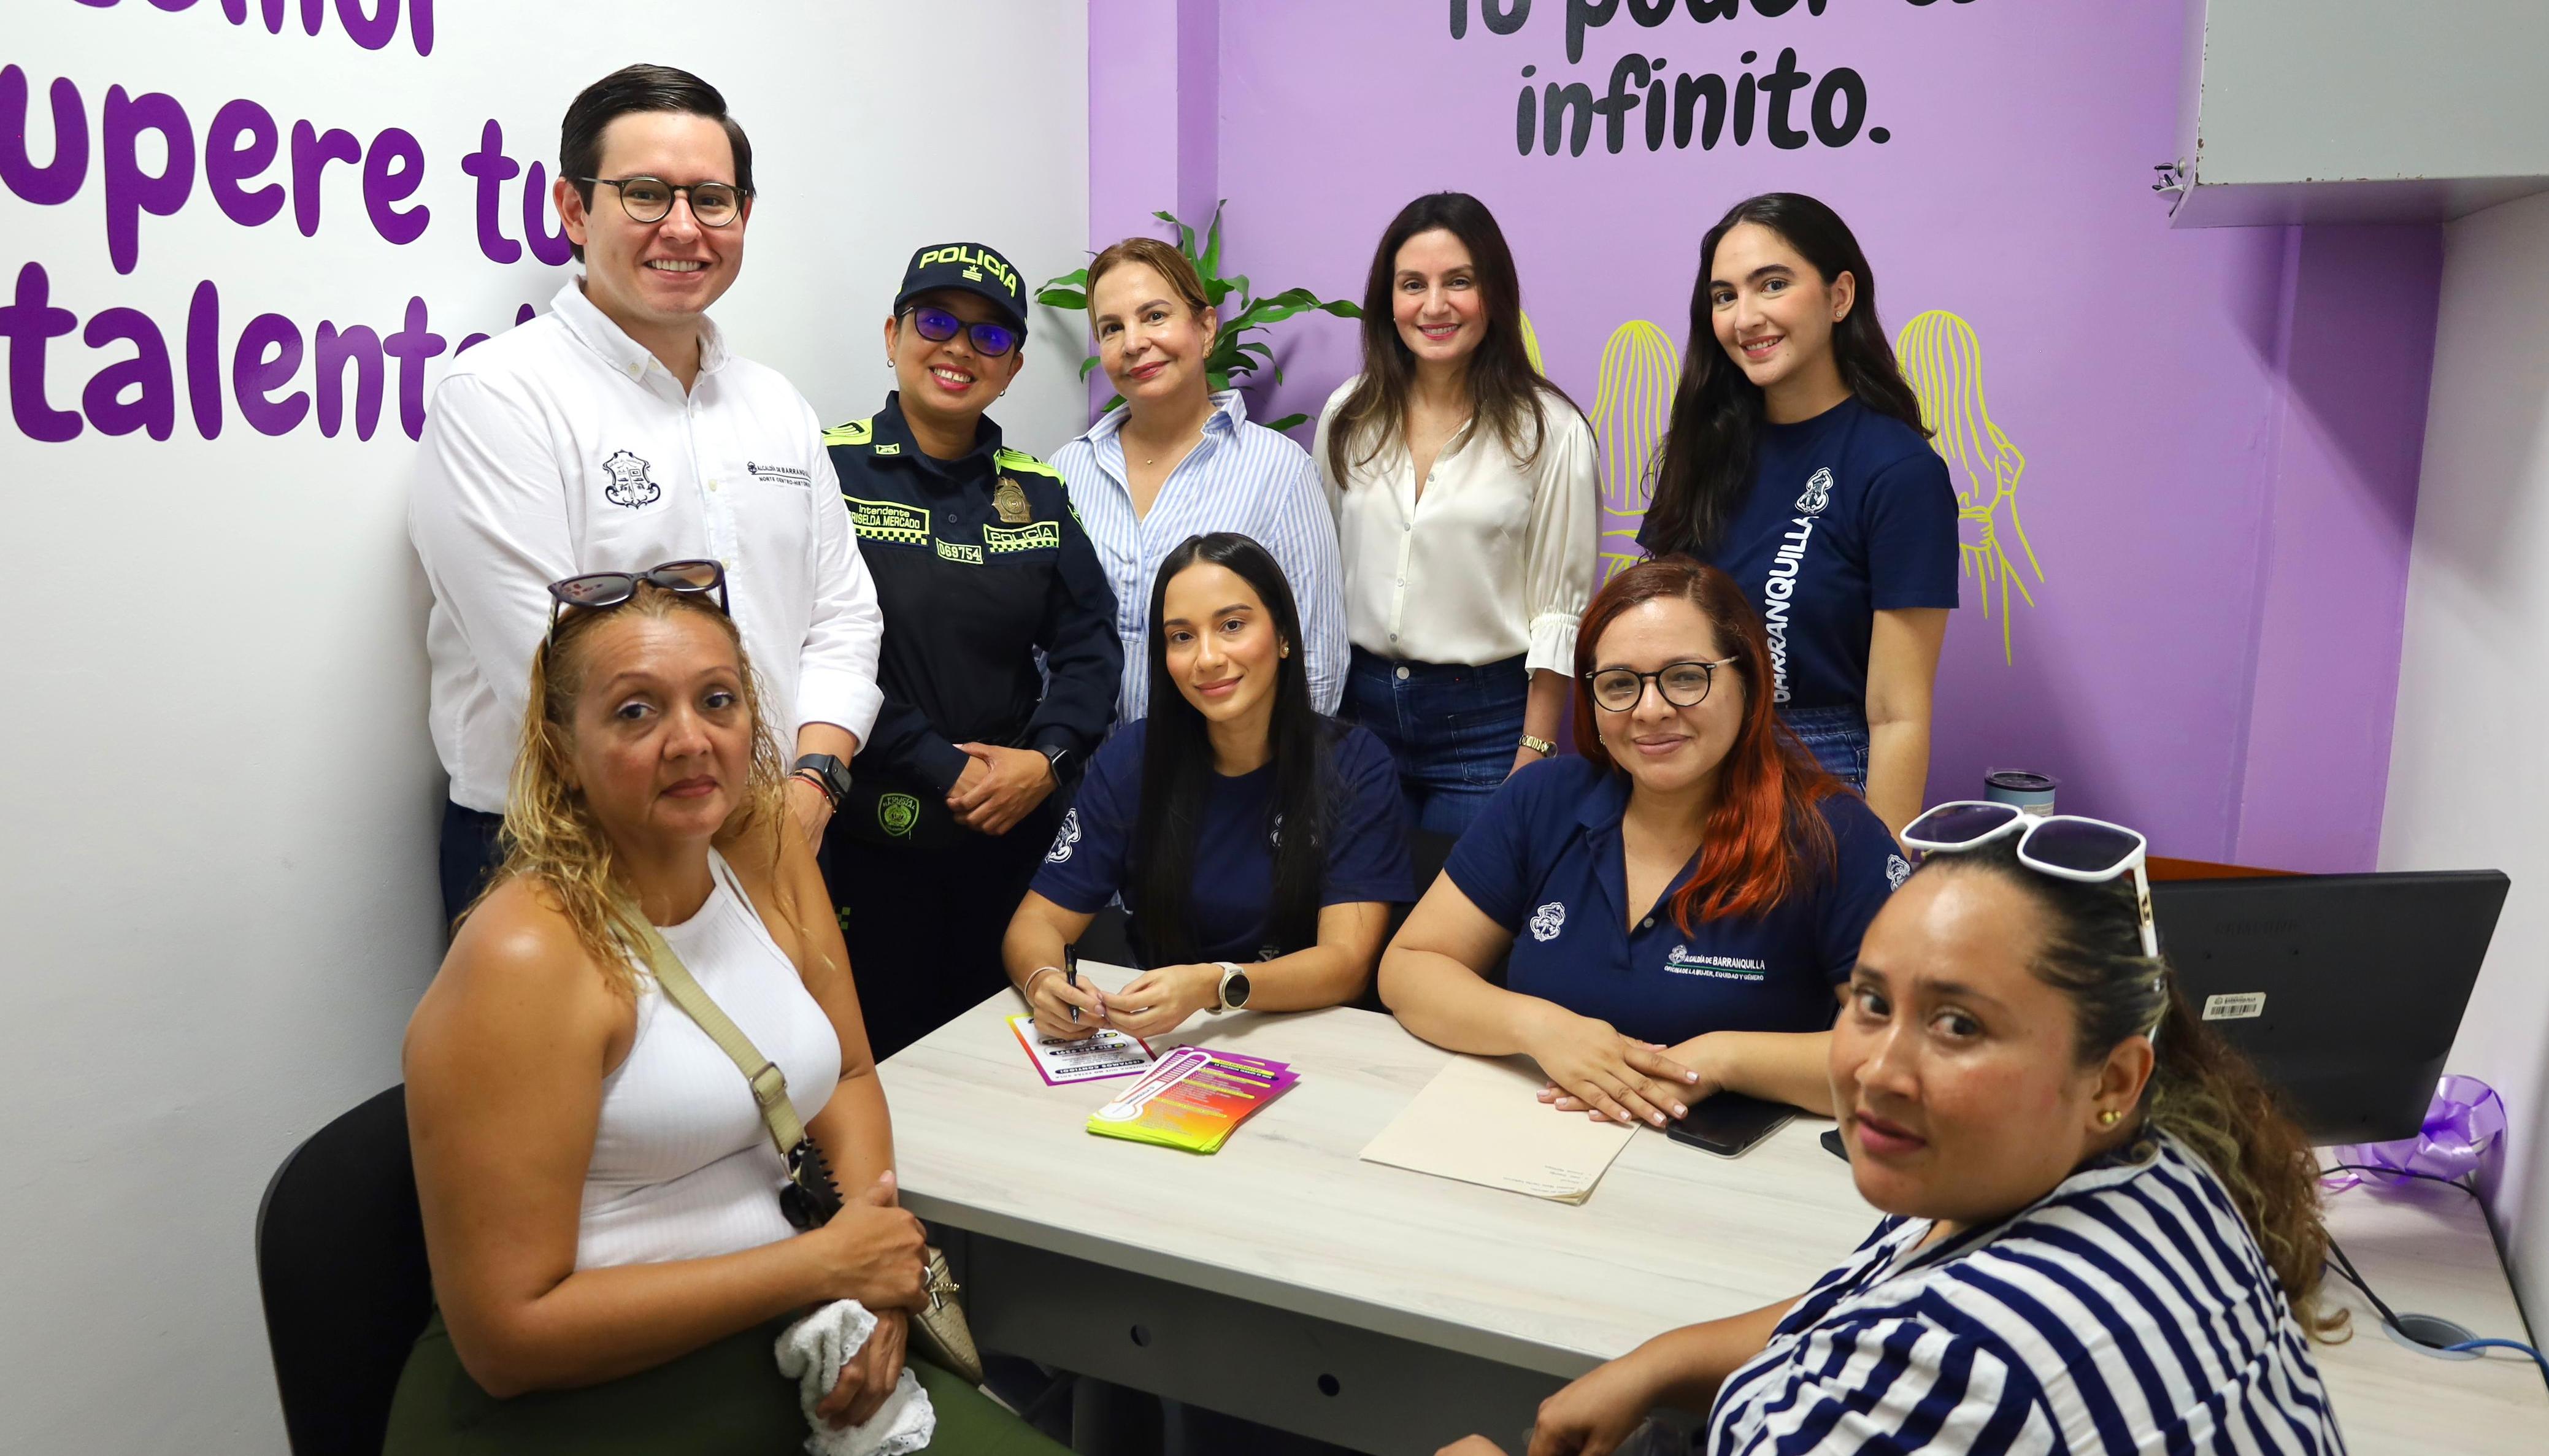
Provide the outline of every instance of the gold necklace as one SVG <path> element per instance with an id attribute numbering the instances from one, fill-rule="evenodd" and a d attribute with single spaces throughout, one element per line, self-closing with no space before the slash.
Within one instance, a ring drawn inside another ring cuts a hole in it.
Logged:
<path id="1" fill-rule="evenodd" d="M 1144 458 L 1143 463 L 1146 468 L 1156 465 L 1159 456 L 1152 456 Z M 1195 443 L 1199 443 L 1202 428 L 1199 424 L 1195 431 Z M 1193 448 L 1193 444 L 1188 444 L 1185 451 L 1179 452 L 1180 456 Z M 1207 422 L 1209 417 L 1207 414 Z"/>

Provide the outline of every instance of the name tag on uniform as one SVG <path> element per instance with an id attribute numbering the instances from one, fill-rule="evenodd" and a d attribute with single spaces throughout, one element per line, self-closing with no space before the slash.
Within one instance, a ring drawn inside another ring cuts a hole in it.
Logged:
<path id="1" fill-rule="evenodd" d="M 995 554 L 1060 547 L 1059 522 L 1047 521 L 1018 527 L 985 526 L 983 531 L 985 548 Z"/>
<path id="2" fill-rule="evenodd" d="M 897 502 L 868 500 L 845 496 L 854 529 L 862 537 L 914 546 L 929 544 L 930 536 L 930 514 L 927 509 L 908 506 Z"/>
<path id="3" fill-rule="evenodd" d="M 941 540 L 935 543 L 936 552 L 939 558 L 946 561 L 982 566 L 985 562 L 984 547 L 952 543 Z"/>

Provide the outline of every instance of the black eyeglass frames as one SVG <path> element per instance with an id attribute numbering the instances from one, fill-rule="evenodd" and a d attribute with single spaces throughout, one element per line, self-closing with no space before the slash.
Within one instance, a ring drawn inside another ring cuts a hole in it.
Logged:
<path id="1" fill-rule="evenodd" d="M 718 228 L 731 225 L 739 216 L 747 194 L 733 184 L 718 182 L 672 184 L 658 177 L 640 175 L 616 179 L 594 177 L 576 179 L 589 184 L 610 186 L 617 192 L 621 209 L 632 222 L 654 225 L 668 217 L 676 196 L 687 195 L 692 216 L 705 228 Z"/>
<path id="2" fill-rule="evenodd" d="M 1641 673 L 1625 668 L 1600 669 L 1584 675 L 1596 705 L 1612 713 L 1632 711 L 1644 696 L 1646 683 L 1653 682 L 1667 704 L 1678 707 L 1696 707 L 1709 696 L 1715 670 L 1737 661 L 1732 657 L 1714 661 L 1689 661 L 1673 663 L 1653 673 Z"/>

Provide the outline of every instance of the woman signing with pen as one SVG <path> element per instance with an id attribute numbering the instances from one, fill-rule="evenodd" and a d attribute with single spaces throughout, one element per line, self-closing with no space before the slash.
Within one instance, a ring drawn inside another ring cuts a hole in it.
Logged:
<path id="1" fill-rule="evenodd" d="M 1150 593 L 1148 712 L 1101 747 L 1030 891 L 1010 922 L 1002 951 L 1008 972 L 1046 1037 L 1077 1040 L 1108 1027 L 1144 1038 L 1168 1033 L 1200 1011 L 1316 1009 L 1355 999 L 1368 985 L 1387 928 L 1389 904 L 1414 898 L 1394 768 L 1371 733 L 1319 715 L 1312 706 L 1292 591 L 1272 555 L 1252 538 L 1227 532 L 1191 537 L 1168 553 Z M 1065 950 L 1119 893 L 1131 914 L 1130 940 L 1141 975 L 1111 995 L 1066 972 Z"/>

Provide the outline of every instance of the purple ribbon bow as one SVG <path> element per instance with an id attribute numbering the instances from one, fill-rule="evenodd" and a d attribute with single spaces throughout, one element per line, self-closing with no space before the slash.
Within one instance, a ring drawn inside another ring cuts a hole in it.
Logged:
<path id="1" fill-rule="evenodd" d="M 2499 1095 L 2479 1078 L 2449 1073 L 2440 1079 L 2418 1136 L 2390 1142 L 2345 1145 L 2327 1149 L 2331 1162 L 2366 1165 L 2384 1170 L 2457 1180 L 2474 1173 L 2487 1163 L 2506 1129 L 2506 1112 Z M 2362 1173 L 2349 1171 L 2329 1174 L 2321 1183 L 2329 1192 L 2340 1191 L 2368 1180 Z"/>

